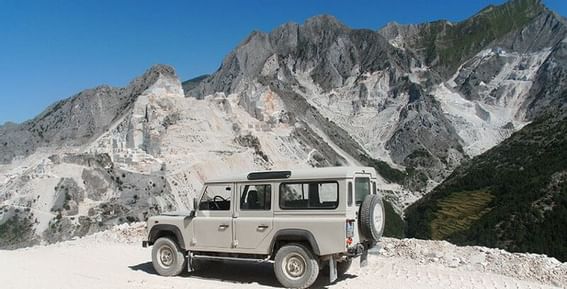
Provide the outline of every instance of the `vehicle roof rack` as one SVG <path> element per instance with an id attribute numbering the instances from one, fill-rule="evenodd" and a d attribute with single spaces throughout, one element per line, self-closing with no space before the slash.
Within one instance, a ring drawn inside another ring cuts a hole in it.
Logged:
<path id="1" fill-rule="evenodd" d="M 268 171 L 264 172 L 255 172 L 249 173 L 247 177 L 249 181 L 250 180 L 254 180 L 271 179 L 286 179 L 290 177 L 291 175 L 291 171 Z"/>

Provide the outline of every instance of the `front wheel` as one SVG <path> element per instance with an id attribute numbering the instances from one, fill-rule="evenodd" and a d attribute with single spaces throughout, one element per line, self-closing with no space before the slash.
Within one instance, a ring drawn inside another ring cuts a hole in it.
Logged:
<path id="1" fill-rule="evenodd" d="M 291 245 L 286 245 L 279 249 L 275 257 L 274 270 L 276 276 L 281 285 L 287 288 L 308 288 L 314 283 L 318 276 L 319 270 L 319 265 L 318 261 L 310 250 L 301 244 L 289 244 Z"/>
<path id="2" fill-rule="evenodd" d="M 182 272 L 186 265 L 187 259 L 182 251 L 176 243 L 171 239 L 166 237 L 162 237 L 157 240 L 154 244 L 152 250 L 152 260 L 153 266 L 157 273 L 163 276 L 174 276 L 178 275 Z"/>

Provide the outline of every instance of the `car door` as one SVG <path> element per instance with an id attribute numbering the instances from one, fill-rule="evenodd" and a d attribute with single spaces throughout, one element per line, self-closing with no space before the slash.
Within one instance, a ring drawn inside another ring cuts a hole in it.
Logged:
<path id="1" fill-rule="evenodd" d="M 235 238 L 234 243 L 236 248 L 243 249 L 250 249 L 250 252 L 258 252 L 263 242 L 273 232 L 273 207 L 272 203 L 273 195 L 273 185 L 269 183 L 254 183 L 240 184 L 238 187 L 238 201 L 234 220 L 235 230 Z"/>
<path id="2" fill-rule="evenodd" d="M 372 175 L 368 174 L 357 173 L 356 175 L 355 173 L 354 184 L 354 194 L 355 202 L 357 207 L 361 205 L 363 200 L 367 195 L 372 194 L 372 189 L 371 176 Z M 375 189 L 375 184 L 374 187 Z"/>
<path id="3" fill-rule="evenodd" d="M 194 225 L 194 232 L 192 242 L 195 251 L 206 251 L 212 249 L 229 249 L 232 247 L 233 235 L 233 226 L 232 221 L 233 217 L 234 195 L 234 185 L 227 183 L 221 183 L 217 184 L 210 184 L 206 186 L 203 194 L 199 202 L 199 207 L 196 212 L 196 216 L 193 221 Z"/>

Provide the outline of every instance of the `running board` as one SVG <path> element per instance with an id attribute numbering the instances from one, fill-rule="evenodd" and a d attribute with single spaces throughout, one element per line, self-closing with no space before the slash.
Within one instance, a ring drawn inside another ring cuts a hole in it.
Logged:
<path id="1" fill-rule="evenodd" d="M 265 259 L 247 258 L 229 257 L 219 256 L 199 255 L 193 255 L 190 257 L 197 260 L 226 261 L 232 261 L 247 262 L 260 263 L 269 262 L 270 260 L 270 256 Z"/>

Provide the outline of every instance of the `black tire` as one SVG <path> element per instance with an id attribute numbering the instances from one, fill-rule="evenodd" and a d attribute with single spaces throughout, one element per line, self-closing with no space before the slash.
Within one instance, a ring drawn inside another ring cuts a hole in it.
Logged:
<path id="1" fill-rule="evenodd" d="M 152 263 L 154 268 L 159 275 L 166 276 L 175 276 L 180 274 L 186 267 L 187 263 L 187 259 L 183 251 L 179 247 L 177 243 L 171 239 L 166 237 L 163 237 L 156 240 L 157 241 L 153 244 L 152 253 Z"/>
<path id="2" fill-rule="evenodd" d="M 377 242 L 379 240 L 383 233 L 385 225 L 385 213 L 383 203 L 381 198 L 377 195 L 367 195 L 363 201 L 360 208 L 359 221 L 359 228 L 362 235 L 373 242 Z"/>
<path id="3" fill-rule="evenodd" d="M 352 264 L 352 259 L 350 258 L 348 258 L 340 262 L 337 262 L 337 275 L 339 276 L 343 276 L 350 268 Z"/>
<path id="4" fill-rule="evenodd" d="M 314 283 L 318 276 L 319 272 L 319 264 L 313 253 L 306 247 L 300 244 L 290 244 L 284 246 L 277 251 L 274 264 L 274 271 L 277 278 L 281 285 L 287 288 L 308 288 Z"/>

